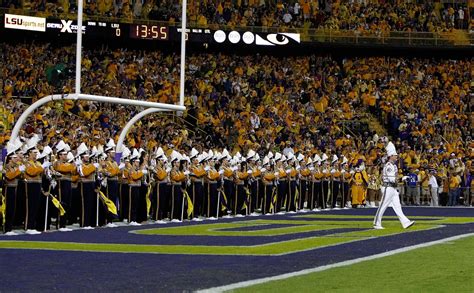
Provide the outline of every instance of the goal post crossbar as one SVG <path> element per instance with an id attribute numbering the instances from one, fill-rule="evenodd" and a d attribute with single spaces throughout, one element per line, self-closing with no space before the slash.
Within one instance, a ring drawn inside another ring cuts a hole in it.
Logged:
<path id="1" fill-rule="evenodd" d="M 106 103 L 118 104 L 150 108 L 167 110 L 168 111 L 183 111 L 187 108 L 185 106 L 170 104 L 153 102 L 129 99 L 113 97 L 102 96 L 83 94 L 55 94 L 46 96 L 40 99 L 31 105 L 22 113 L 17 122 L 16 122 L 11 134 L 10 139 L 11 142 L 15 141 L 18 137 L 21 129 L 27 118 L 37 109 L 41 106 L 45 104 L 53 101 L 66 100 L 79 100 L 92 101 Z"/>

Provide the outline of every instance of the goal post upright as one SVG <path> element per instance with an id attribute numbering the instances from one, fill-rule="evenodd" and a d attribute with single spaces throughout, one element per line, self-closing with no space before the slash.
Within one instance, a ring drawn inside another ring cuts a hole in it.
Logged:
<path id="1" fill-rule="evenodd" d="M 83 4 L 83 0 L 78 0 L 77 34 L 76 51 L 75 89 L 75 94 L 54 94 L 46 96 L 38 100 L 27 108 L 19 117 L 13 128 L 9 141 L 15 141 L 18 137 L 21 129 L 29 115 L 41 106 L 52 101 L 65 100 L 81 100 L 136 106 L 149 108 L 136 115 L 137 119 L 129 125 L 125 133 L 126 134 L 132 125 L 142 117 L 150 113 L 164 111 L 169 111 L 182 112 L 186 110 L 184 103 L 185 80 L 186 28 L 186 11 L 187 1 L 183 0 L 182 11 L 181 51 L 180 76 L 180 87 L 179 104 L 172 104 L 152 102 L 115 97 L 81 94 L 82 44 Z M 4 159 L 6 154 L 6 146 L 2 152 Z M 119 148 L 117 151 L 121 151 Z"/>
<path id="2" fill-rule="evenodd" d="M 150 114 L 159 112 L 172 111 L 172 110 L 163 109 L 157 108 L 149 108 L 147 109 L 142 111 L 137 114 L 131 119 L 129 120 L 122 130 L 119 136 L 116 146 L 116 152 L 115 159 L 117 163 L 119 163 L 123 152 L 123 143 L 128 133 L 132 126 L 142 118 L 145 116 Z"/>
<path id="3" fill-rule="evenodd" d="M 185 68 L 186 46 L 186 18 L 187 0 L 182 0 L 182 7 L 181 40 L 181 47 L 180 68 L 180 88 L 179 105 L 184 106 L 184 101 L 185 79 Z"/>
<path id="4" fill-rule="evenodd" d="M 78 0 L 78 14 L 77 25 L 76 52 L 76 61 L 75 84 L 75 92 L 78 96 L 81 92 L 81 85 L 82 53 L 82 31 L 83 9 L 83 0 Z"/>

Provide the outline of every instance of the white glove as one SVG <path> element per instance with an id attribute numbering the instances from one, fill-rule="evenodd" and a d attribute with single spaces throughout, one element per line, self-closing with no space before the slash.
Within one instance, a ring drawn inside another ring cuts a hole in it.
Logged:
<path id="1" fill-rule="evenodd" d="M 102 179 L 101 185 L 104 187 L 108 186 L 107 185 L 107 181 L 105 178 L 103 181 Z"/>
<path id="2" fill-rule="evenodd" d="M 301 168 L 302 167 L 298 165 L 296 168 L 296 170 L 300 170 Z"/>
<path id="3" fill-rule="evenodd" d="M 77 169 L 80 176 L 85 176 L 83 174 L 82 167 L 80 164 Z"/>
<path id="4" fill-rule="evenodd" d="M 252 170 L 248 170 L 247 172 L 248 174 L 252 174 L 254 172 Z"/>
<path id="5" fill-rule="evenodd" d="M 307 168 L 311 171 L 312 171 L 316 168 L 312 167 Z"/>
<path id="6" fill-rule="evenodd" d="M 171 171 L 171 168 L 168 167 L 165 171 L 168 173 Z"/>
<path id="7" fill-rule="evenodd" d="M 354 174 L 355 172 L 356 171 L 352 170 L 351 169 L 350 174 Z"/>
<path id="8" fill-rule="evenodd" d="M 329 172 L 332 174 L 336 173 L 336 171 L 337 170 L 333 169 Z"/>
<path id="9" fill-rule="evenodd" d="M 274 175 L 278 177 L 279 176 L 279 172 L 275 172 Z"/>
<path id="10" fill-rule="evenodd" d="M 144 169 L 142 170 L 141 170 L 144 175 L 146 175 L 148 172 L 148 170 Z"/>
<path id="11" fill-rule="evenodd" d="M 190 174 L 190 172 L 188 171 L 184 171 L 184 175 L 186 175 L 186 176 Z"/>
<path id="12" fill-rule="evenodd" d="M 51 163 L 49 162 L 44 162 L 42 165 L 43 169 L 45 169 L 51 166 Z"/>
<path id="13" fill-rule="evenodd" d="M 405 180 L 409 179 L 409 176 L 403 176 L 402 179 L 402 181 L 407 181 Z"/>
<path id="14" fill-rule="evenodd" d="M 291 172 L 291 169 L 287 169 L 286 172 L 288 174 L 292 173 Z"/>
<path id="15" fill-rule="evenodd" d="M 81 166 L 82 165 L 82 161 L 79 157 L 75 162 L 76 167 L 77 166 Z"/>
<path id="16" fill-rule="evenodd" d="M 266 169 L 265 168 L 261 168 L 260 170 L 262 173 L 266 171 Z"/>
<path id="17" fill-rule="evenodd" d="M 231 168 L 233 170 L 231 171 L 235 171 L 234 172 L 238 170 L 238 168 L 239 167 L 235 166 Z"/>
<path id="18" fill-rule="evenodd" d="M 224 174 L 224 170 L 220 170 L 219 173 L 220 175 Z"/>
<path id="19" fill-rule="evenodd" d="M 124 163 L 120 163 L 119 168 L 119 170 L 123 170 L 125 168 L 125 164 Z"/>
<path id="20" fill-rule="evenodd" d="M 20 172 L 24 172 L 26 169 L 27 168 L 23 165 L 20 165 L 19 168 Z"/>
<path id="21" fill-rule="evenodd" d="M 50 183 L 51 188 L 54 189 L 56 187 L 57 183 L 57 181 L 56 180 L 52 180 Z"/>
<path id="22" fill-rule="evenodd" d="M 96 169 L 99 169 L 100 166 L 99 163 L 95 163 L 93 164 Z"/>
<path id="23" fill-rule="evenodd" d="M 205 166 L 204 169 L 206 172 L 210 170 L 210 167 L 209 166 Z"/>

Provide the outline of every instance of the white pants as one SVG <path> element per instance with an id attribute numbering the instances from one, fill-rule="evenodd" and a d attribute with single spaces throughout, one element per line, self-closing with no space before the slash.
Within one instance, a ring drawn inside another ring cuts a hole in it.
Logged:
<path id="1" fill-rule="evenodd" d="M 432 187 L 431 190 L 431 196 L 432 200 L 431 202 L 431 206 L 437 207 L 439 205 L 438 202 L 438 188 L 436 187 Z"/>
<path id="2" fill-rule="evenodd" d="M 373 224 L 376 226 L 382 226 L 382 218 L 388 206 L 392 207 L 399 219 L 404 229 L 409 225 L 410 221 L 404 214 L 401 207 L 398 191 L 392 187 L 381 187 L 382 198 L 378 209 L 375 216 Z"/>

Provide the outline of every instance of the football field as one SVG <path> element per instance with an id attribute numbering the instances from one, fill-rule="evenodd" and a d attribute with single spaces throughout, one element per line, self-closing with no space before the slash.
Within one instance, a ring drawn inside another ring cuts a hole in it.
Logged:
<path id="1" fill-rule="evenodd" d="M 440 292 L 472 292 L 474 288 L 472 283 L 474 267 L 474 208 L 431 208 L 415 207 L 403 209 L 408 217 L 417 223 L 405 231 L 390 209 L 383 221 L 386 230 L 372 230 L 372 222 L 376 209 L 355 209 L 224 219 L 209 221 L 143 225 L 139 227 L 98 228 L 94 230 L 77 230 L 65 233 L 50 232 L 39 235 L 0 236 L 0 261 L 2 265 L 2 277 L 15 282 L 2 282 L 1 291 L 61 290 L 74 291 L 98 290 L 179 292 L 203 290 L 213 292 L 232 290 L 251 292 L 266 291 L 288 292 L 293 291 L 380 292 L 419 291 Z"/>

